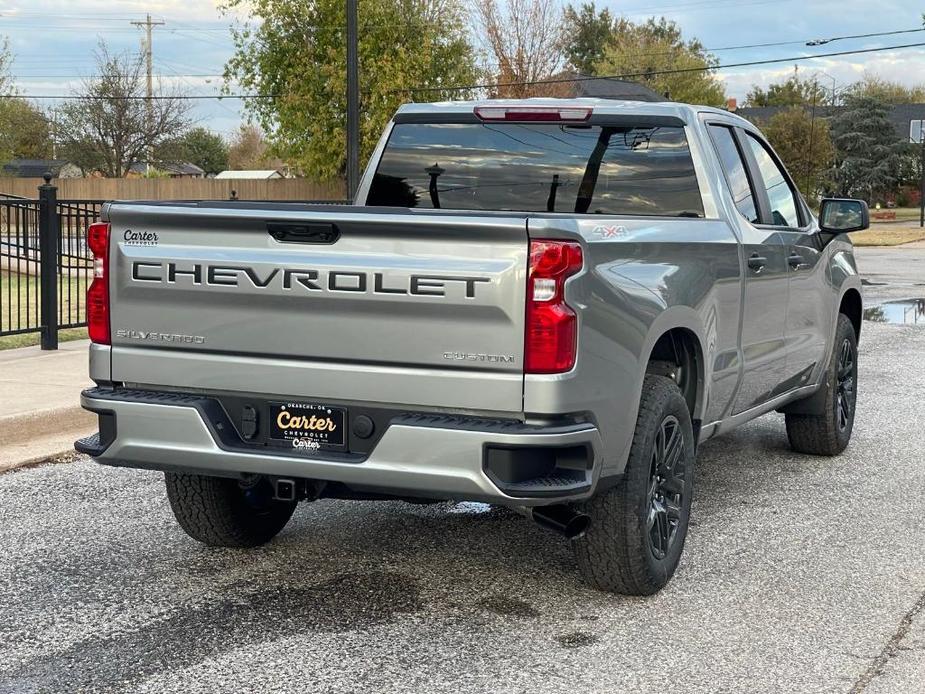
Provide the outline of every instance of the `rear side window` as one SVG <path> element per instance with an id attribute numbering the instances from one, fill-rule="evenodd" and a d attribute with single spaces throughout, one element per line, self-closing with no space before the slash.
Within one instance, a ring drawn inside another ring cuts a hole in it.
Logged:
<path id="1" fill-rule="evenodd" d="M 395 125 L 367 196 L 367 205 L 449 209 L 703 217 L 703 204 L 684 128 L 672 126 L 633 127 L 547 123 L 500 123 L 422 124 L 407 123 Z"/>
<path id="2" fill-rule="evenodd" d="M 710 132 L 718 154 L 737 209 L 747 219 L 754 224 L 759 223 L 759 216 L 751 186 L 746 171 L 746 167 L 738 148 L 730 128 L 719 125 L 710 125 Z"/>
<path id="3" fill-rule="evenodd" d="M 799 227 L 801 226 L 795 194 L 789 183 L 785 174 L 775 161 L 763 143 L 748 132 L 746 139 L 756 159 L 770 203 L 771 218 L 770 223 L 777 226 Z"/>

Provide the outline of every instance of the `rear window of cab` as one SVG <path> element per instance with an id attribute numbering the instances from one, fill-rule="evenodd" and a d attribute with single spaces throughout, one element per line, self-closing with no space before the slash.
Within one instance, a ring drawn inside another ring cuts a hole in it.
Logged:
<path id="1" fill-rule="evenodd" d="M 378 206 L 494 211 L 551 212 L 589 214 L 704 217 L 704 209 L 691 154 L 683 126 L 649 126 L 502 122 L 498 123 L 397 123 L 393 128 L 367 196 L 367 205 Z"/>

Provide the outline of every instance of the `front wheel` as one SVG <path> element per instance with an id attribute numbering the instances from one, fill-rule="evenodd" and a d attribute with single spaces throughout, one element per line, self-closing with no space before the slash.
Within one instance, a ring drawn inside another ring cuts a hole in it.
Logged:
<path id="1" fill-rule="evenodd" d="M 645 378 L 634 437 L 624 476 L 618 485 L 594 497 L 583 505 L 583 511 L 591 517 L 589 529 L 574 545 L 579 570 L 586 581 L 598 589 L 630 595 L 650 595 L 663 588 L 677 568 L 687 535 L 693 486 L 694 444 L 690 414 L 685 400 L 674 382 L 667 377 L 650 375 Z"/>
<path id="2" fill-rule="evenodd" d="M 831 456 L 839 454 L 847 447 L 852 433 L 857 401 L 857 338 L 853 325 L 847 316 L 839 314 L 832 354 L 820 388 L 823 401 L 822 414 L 787 414 L 785 418 L 788 437 L 792 449 L 801 453 Z"/>
<path id="3" fill-rule="evenodd" d="M 268 542 L 282 530 L 294 512 L 296 502 L 274 499 L 272 487 L 264 476 L 252 476 L 245 480 L 189 474 L 166 472 L 165 479 L 168 498 L 176 519 L 185 532 L 194 539 L 212 547 L 254 547 Z"/>

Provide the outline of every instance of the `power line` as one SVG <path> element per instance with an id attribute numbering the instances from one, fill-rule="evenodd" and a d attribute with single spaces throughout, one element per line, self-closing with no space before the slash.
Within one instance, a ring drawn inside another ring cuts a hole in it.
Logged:
<path id="1" fill-rule="evenodd" d="M 431 92 L 444 92 L 542 84 L 553 84 L 588 81 L 598 79 L 622 79 L 673 74 L 693 73 L 787 62 L 797 62 L 821 58 L 865 54 L 925 47 L 925 42 L 917 43 L 833 52 L 724 64 L 704 67 L 671 69 L 609 75 L 585 76 L 514 82 L 403 88 L 386 91 L 386 93 Z M 150 100 L 180 99 L 185 100 L 218 100 L 279 98 L 283 94 L 277 93 L 246 93 L 240 94 L 186 95 L 153 95 Z M 29 99 L 83 100 L 103 99 L 97 96 L 40 94 L 36 95 L 0 94 L 0 99 L 22 98 Z M 132 95 L 112 98 L 127 100 L 144 100 L 149 97 Z"/>
<path id="2" fill-rule="evenodd" d="M 704 53 L 712 53 L 739 50 L 797 45 L 822 45 L 837 41 L 877 37 L 913 33 L 925 31 L 925 27 L 918 28 L 831 37 L 823 39 L 799 40 L 794 40 L 725 46 L 712 48 L 703 48 Z M 44 73 L 24 74 L 22 76 L 34 79 L 45 78 L 82 78 L 86 76 L 82 74 Z M 192 78 L 221 78 L 225 76 L 224 72 L 191 72 L 173 75 Z M 195 29 L 164 29 L 169 33 L 184 32 L 184 36 L 215 45 L 220 44 L 204 37 L 196 37 L 188 34 Z M 664 55 L 671 55 L 672 51 L 660 51 L 630 54 L 625 58 L 633 58 L 656 57 Z M 26 67 L 22 70 L 43 69 L 49 67 L 47 58 L 34 58 L 30 62 L 43 62 L 42 67 Z M 20 63 L 31 59 L 15 57 L 15 63 Z M 338 24 L 328 27 L 340 29 L 343 25 Z M 187 23 L 179 26 L 190 27 Z M 182 64 L 177 61 L 169 61 L 178 64 Z M 194 31 L 203 31 L 201 28 Z M 61 63 L 71 65 L 73 63 Z M 139 24 L 144 25 L 144 21 Z M 130 29 L 126 31 L 135 31 Z"/>
<path id="3" fill-rule="evenodd" d="M 882 32 L 843 36 L 831 38 L 819 39 L 815 39 L 807 42 L 806 45 L 813 46 L 822 45 L 841 40 L 858 39 L 875 37 L 911 33 L 925 31 L 925 26 L 920 28 Z"/>
<path id="4" fill-rule="evenodd" d="M 390 90 L 385 93 L 432 92 L 462 91 L 466 90 L 535 85 L 540 84 L 555 84 L 588 81 L 598 79 L 620 79 L 700 72 L 787 62 L 795 62 L 827 57 L 835 57 L 925 47 L 925 42 L 909 44 L 834 52 L 724 64 L 704 67 L 657 70 L 612 75 L 580 76 L 575 77 L 501 83 L 488 83 L 468 85 L 403 88 Z"/>

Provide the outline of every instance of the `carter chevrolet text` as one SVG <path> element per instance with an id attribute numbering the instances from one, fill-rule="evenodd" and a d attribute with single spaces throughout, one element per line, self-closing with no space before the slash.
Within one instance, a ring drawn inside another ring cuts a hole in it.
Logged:
<path id="1" fill-rule="evenodd" d="M 652 594 L 667 583 L 678 564 L 689 524 L 696 445 L 769 411 L 784 412 L 789 443 L 800 453 L 835 456 L 849 444 L 855 413 L 861 286 L 847 233 L 868 226 L 867 204 L 852 200 L 824 200 L 817 218 L 805 203 L 779 159 L 755 126 L 725 111 L 673 103 L 538 99 L 404 105 L 381 137 L 351 206 L 258 202 L 112 202 L 87 233 L 96 275 L 88 293 L 91 389 L 82 392 L 82 406 L 98 414 L 99 432 L 75 445 L 103 464 L 165 471 L 167 495 L 180 526 L 208 545 L 249 547 L 270 541 L 287 523 L 297 502 L 323 498 L 477 500 L 507 506 L 572 539 L 579 571 L 593 587 L 629 594 Z"/>

